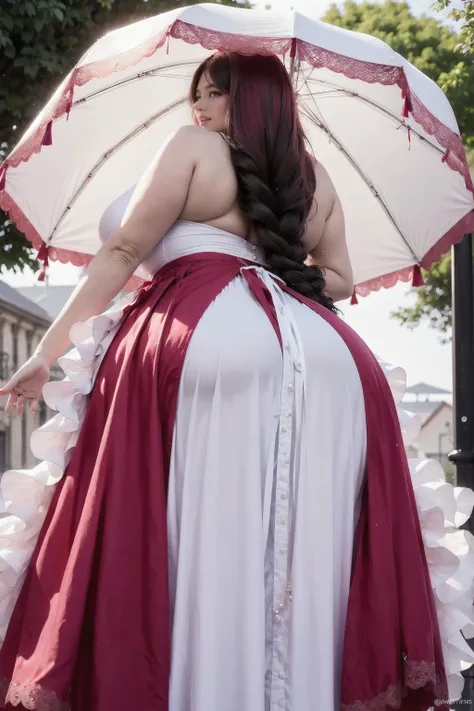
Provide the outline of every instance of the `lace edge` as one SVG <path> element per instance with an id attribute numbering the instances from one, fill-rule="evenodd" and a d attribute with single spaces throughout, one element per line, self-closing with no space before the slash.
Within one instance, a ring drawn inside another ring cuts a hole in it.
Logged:
<path id="1" fill-rule="evenodd" d="M 398 85 L 414 119 L 428 134 L 433 136 L 446 151 L 443 160 L 450 169 L 461 174 L 465 180 L 466 188 L 474 194 L 474 188 L 467 163 L 461 137 L 441 122 L 427 109 L 410 88 L 403 67 L 378 64 L 348 57 L 310 44 L 300 39 L 253 37 L 210 30 L 176 19 L 170 26 L 156 37 L 120 55 L 73 69 L 59 97 L 45 112 L 41 122 L 26 140 L 13 151 L 0 168 L 16 167 L 41 151 L 43 139 L 49 123 L 71 111 L 74 86 L 82 86 L 91 80 L 105 77 L 139 63 L 145 58 L 153 55 L 171 37 L 181 40 L 189 44 L 200 44 L 209 50 L 238 51 L 244 54 L 274 54 L 285 56 L 293 47 L 297 57 L 316 67 L 324 66 L 337 73 L 368 83 L 379 83 L 383 85 Z M 43 241 L 37 231 L 6 191 L 0 189 L 0 207 L 6 211 L 36 249 L 40 250 Z M 389 288 L 399 281 L 409 281 L 413 272 L 413 266 L 356 285 L 356 293 L 362 296 L 382 288 Z M 84 267 L 91 261 L 92 255 L 50 246 L 48 255 L 49 259 Z M 446 237 L 451 236 L 451 230 L 431 249 L 437 254 L 430 260 L 431 264 L 463 236 L 457 234 L 447 243 Z M 126 287 L 127 291 L 134 290 L 141 282 L 136 279 Z"/>
<path id="2" fill-rule="evenodd" d="M 27 238 L 34 248 L 39 251 L 44 244 L 43 240 L 33 225 L 28 219 L 13 199 L 8 193 L 0 191 L 0 209 L 7 213 L 20 231 L 24 233 Z M 51 261 L 57 261 L 64 264 L 71 264 L 77 267 L 87 267 L 90 263 L 94 255 L 88 254 L 51 246 L 48 249 L 48 259 Z M 140 287 L 145 280 L 137 276 L 132 276 L 123 289 L 123 291 L 130 292 Z"/>
<path id="3" fill-rule="evenodd" d="M 362 80 L 367 83 L 396 84 L 401 88 L 403 98 L 409 100 L 410 112 L 416 121 L 421 124 L 427 133 L 434 136 L 445 149 L 456 156 L 456 161 L 446 155 L 446 161 L 450 168 L 462 174 L 469 190 L 474 191 L 464 152 L 461 137 L 436 118 L 413 93 L 402 66 L 382 65 L 353 58 L 308 43 L 297 38 L 281 38 L 253 37 L 207 29 L 176 19 L 159 35 L 119 55 L 74 68 L 57 101 L 46 110 L 41 122 L 27 139 L 13 151 L 3 165 L 17 166 L 42 149 L 42 142 L 50 121 L 70 112 L 74 87 L 83 85 L 93 79 L 103 78 L 136 64 L 153 54 L 164 45 L 170 36 L 190 44 L 199 44 L 208 50 L 237 51 L 243 54 L 275 54 L 285 56 L 293 47 L 297 57 L 316 67 L 324 66 L 337 73 L 341 73 L 349 78 Z"/>
<path id="4" fill-rule="evenodd" d="M 436 670 L 435 662 L 408 660 L 404 658 L 405 669 L 404 674 L 404 680 L 390 686 L 374 698 L 355 701 L 349 704 L 341 704 L 341 711 L 387 711 L 387 709 L 400 709 L 402 702 L 411 691 L 422 690 L 425 686 L 427 691 L 431 691 L 434 696 L 432 701 L 441 701 L 437 707 L 443 710 L 449 707 L 443 702 L 447 697 L 447 686 L 445 680 L 445 676 Z"/>
<path id="5" fill-rule="evenodd" d="M 20 684 L 3 677 L 0 681 L 0 699 L 3 704 L 10 704 L 15 707 L 21 705 L 26 709 L 33 711 L 71 711 L 71 707 L 69 703 L 60 700 L 55 692 L 47 689 L 40 685 L 35 683 L 26 683 Z"/>

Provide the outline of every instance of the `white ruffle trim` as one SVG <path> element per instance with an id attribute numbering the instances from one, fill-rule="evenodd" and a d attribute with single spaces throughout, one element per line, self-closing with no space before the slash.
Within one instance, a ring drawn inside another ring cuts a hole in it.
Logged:
<path id="1" fill-rule="evenodd" d="M 453 701 L 461 697 L 465 679 L 460 675 L 474 663 L 474 653 L 465 640 L 474 637 L 474 538 L 470 532 L 459 529 L 470 517 L 474 504 L 474 491 L 467 488 L 455 487 L 446 481 L 443 468 L 437 460 L 408 459 L 420 520 L 422 533 L 439 622 L 450 700 Z M 409 403 L 401 403 L 406 387 L 406 372 L 401 368 L 379 361 L 386 375 L 396 403 L 405 446 L 410 446 L 418 435 L 421 427 L 420 417 L 404 409 L 409 407 Z"/>
<path id="2" fill-rule="evenodd" d="M 47 405 L 59 413 L 31 434 L 31 446 L 34 456 L 41 461 L 32 470 L 10 470 L 4 473 L 0 480 L 0 647 L 4 640 L 7 628 L 56 486 L 64 474 L 86 413 L 88 399 L 100 364 L 122 320 L 124 308 L 133 301 L 134 294 L 130 294 L 106 312 L 74 326 L 70 334 L 74 348 L 58 361 L 66 376 L 65 380 L 49 382 L 44 386 L 43 395 Z"/>
<path id="3" fill-rule="evenodd" d="M 124 309 L 136 298 L 133 292 L 104 313 L 74 326 L 70 334 L 74 348 L 58 361 L 67 378 L 45 384 L 43 395 L 48 406 L 59 413 L 32 434 L 30 447 L 40 463 L 30 470 L 12 470 L 5 472 L 0 481 L 0 647 L 3 640 L 56 485 L 63 475 L 78 437 L 86 412 L 88 400 L 99 366 L 122 321 Z M 474 539 L 471 534 L 459 528 L 469 517 L 474 505 L 474 492 L 469 489 L 454 487 L 446 482 L 441 464 L 432 460 L 409 460 L 439 620 L 450 695 L 453 700 L 460 697 L 464 682 L 460 672 L 474 663 L 474 655 L 464 638 L 474 637 L 474 617 L 472 604 L 474 589 Z M 400 407 L 406 385 L 404 369 L 379 361 L 386 375 L 397 406 L 405 445 L 409 445 L 418 435 L 420 428 L 419 418 Z"/>

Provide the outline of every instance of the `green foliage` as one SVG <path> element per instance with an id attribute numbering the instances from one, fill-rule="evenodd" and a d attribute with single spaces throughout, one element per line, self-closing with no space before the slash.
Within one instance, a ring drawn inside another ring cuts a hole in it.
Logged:
<path id="1" fill-rule="evenodd" d="M 324 21 L 352 30 L 363 32 L 380 38 L 436 82 L 445 91 L 455 112 L 467 151 L 468 158 L 474 165 L 474 53 L 462 53 L 460 46 L 460 37 L 450 28 L 442 25 L 437 19 L 425 16 L 415 17 L 410 10 L 409 3 L 387 0 L 382 4 L 367 2 L 359 4 L 349 0 L 340 8 L 333 4 L 325 16 Z M 448 253 L 424 275 L 426 286 L 415 290 L 416 302 L 414 306 L 400 309 L 392 315 L 408 328 L 414 328 L 421 322 L 428 321 L 430 325 L 441 333 L 442 340 L 448 339 L 451 323 L 451 259 Z M 444 3 L 449 4 L 449 0 L 439 0 Z"/>
<path id="2" fill-rule="evenodd" d="M 347 29 L 372 35 L 388 43 L 393 49 L 411 62 L 420 70 L 440 85 L 447 95 L 458 120 L 460 130 L 466 144 L 474 146 L 474 56 L 464 56 L 458 49 L 459 37 L 453 30 L 441 24 L 437 19 L 425 16 L 417 17 L 413 15 L 407 2 L 388 0 L 382 4 L 371 2 L 356 3 L 351 0 L 347 0 L 342 7 L 332 5 L 324 17 L 324 21 Z"/>
<path id="3" fill-rule="evenodd" d="M 42 107 L 55 88 L 92 43 L 109 30 L 182 5 L 196 4 L 199 0 L 140 0 L 0 0 L 0 118 L 0 163 L 19 137 Z M 37 263 L 26 239 L 6 218 L 5 214 L 0 212 L 0 268 L 21 270 L 26 265 L 37 268 Z M 235 0 L 217 0 L 220 4 L 235 5 Z"/>
<path id="4" fill-rule="evenodd" d="M 465 55 L 474 51 L 474 2 L 471 0 L 463 0 L 460 6 L 453 6 L 452 0 L 436 0 L 432 7 L 439 12 L 444 12 L 448 9 L 448 17 L 460 24 L 459 44 L 461 50 Z"/>
<path id="5" fill-rule="evenodd" d="M 433 265 L 430 271 L 424 273 L 425 286 L 416 291 L 416 304 L 412 307 L 404 307 L 394 312 L 392 316 L 411 329 L 415 328 L 421 321 L 428 321 L 431 326 L 442 334 L 441 339 L 443 343 L 449 340 L 449 334 L 451 327 L 451 318 L 452 314 L 451 303 L 451 255 L 448 253 L 442 257 L 441 261 Z"/>

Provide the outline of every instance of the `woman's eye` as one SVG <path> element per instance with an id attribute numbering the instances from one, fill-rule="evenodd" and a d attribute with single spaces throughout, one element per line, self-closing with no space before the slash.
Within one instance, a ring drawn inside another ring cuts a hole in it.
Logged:
<path id="1" fill-rule="evenodd" d="M 221 96 L 221 92 L 217 91 L 211 91 L 209 95 L 210 96 L 212 97 L 213 95 L 216 96 Z"/>

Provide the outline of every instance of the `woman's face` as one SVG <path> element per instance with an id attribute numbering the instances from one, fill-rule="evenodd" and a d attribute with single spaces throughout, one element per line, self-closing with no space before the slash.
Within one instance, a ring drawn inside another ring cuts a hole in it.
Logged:
<path id="1" fill-rule="evenodd" d="M 227 94 L 223 94 L 217 87 L 213 85 L 212 80 L 208 74 L 204 72 L 201 77 L 196 90 L 196 99 L 193 105 L 193 109 L 196 121 L 202 126 L 211 131 L 227 133 L 228 117 L 229 98 Z"/>

